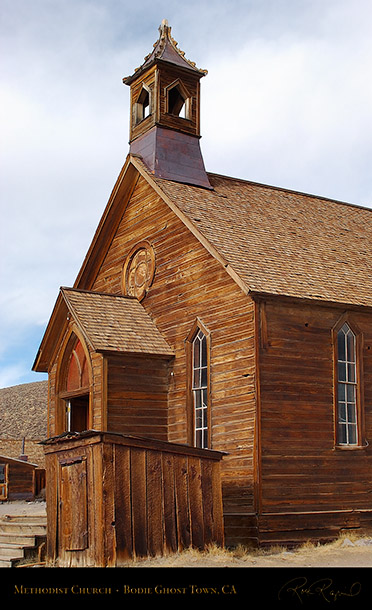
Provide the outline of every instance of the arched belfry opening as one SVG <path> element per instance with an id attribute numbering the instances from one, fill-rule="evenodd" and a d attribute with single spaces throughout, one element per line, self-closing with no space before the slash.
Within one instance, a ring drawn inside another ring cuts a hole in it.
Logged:
<path id="1" fill-rule="evenodd" d="M 191 107 L 192 109 L 192 97 L 179 80 L 176 81 L 167 88 L 166 97 L 166 107 L 169 114 L 175 117 L 180 117 L 187 120 L 190 120 L 192 116 Z"/>
<path id="2" fill-rule="evenodd" d="M 154 45 L 154 49 L 145 59 L 143 64 L 130 76 L 123 79 L 124 83 L 130 86 L 131 95 L 130 152 L 141 157 L 148 168 L 155 176 L 166 179 L 204 187 L 211 188 L 205 169 L 200 147 L 200 80 L 208 71 L 197 68 L 194 62 L 189 61 L 178 47 L 177 42 L 171 37 L 171 28 L 164 19 L 159 29 L 159 39 Z"/>
<path id="3" fill-rule="evenodd" d="M 139 95 L 137 101 L 134 106 L 135 122 L 137 124 L 145 119 L 150 116 L 151 112 L 150 95 L 150 91 L 144 86 L 143 86 Z"/>

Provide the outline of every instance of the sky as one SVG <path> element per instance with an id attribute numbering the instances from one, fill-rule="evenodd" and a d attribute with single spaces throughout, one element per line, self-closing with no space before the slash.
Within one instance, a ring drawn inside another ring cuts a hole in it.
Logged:
<path id="1" fill-rule="evenodd" d="M 73 285 L 129 148 L 129 88 L 122 83 L 153 48 L 161 21 L 167 19 L 180 49 L 200 68 L 209 70 L 201 82 L 201 147 L 207 171 L 314 194 L 372 208 L 372 3 L 368 0 L 192 0 L 187 2 L 104 0 L 0 0 L 0 204 L 0 388 L 46 379 L 46 375 L 31 370 L 60 287 Z"/>

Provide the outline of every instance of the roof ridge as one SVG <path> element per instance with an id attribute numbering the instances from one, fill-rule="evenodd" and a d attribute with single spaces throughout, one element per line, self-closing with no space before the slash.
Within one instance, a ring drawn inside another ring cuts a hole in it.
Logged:
<path id="1" fill-rule="evenodd" d="M 334 198 L 321 195 L 317 195 L 312 193 L 275 185 L 271 185 L 269 184 L 247 179 L 207 171 L 208 177 L 213 176 L 221 178 L 228 180 L 241 182 L 246 184 L 250 184 L 258 187 L 280 191 L 312 198 L 324 201 L 327 201 L 335 203 L 365 210 L 372 211 L 372 202 L 371 207 L 353 203 L 347 201 L 339 200 Z"/>
<path id="2" fill-rule="evenodd" d="M 104 296 L 121 298 L 125 299 L 138 301 L 138 300 L 135 296 L 131 295 L 118 294 L 114 293 L 110 293 L 85 289 L 70 287 L 61 286 L 60 289 L 62 291 L 66 291 L 82 293 L 93 294 L 99 296 Z"/>

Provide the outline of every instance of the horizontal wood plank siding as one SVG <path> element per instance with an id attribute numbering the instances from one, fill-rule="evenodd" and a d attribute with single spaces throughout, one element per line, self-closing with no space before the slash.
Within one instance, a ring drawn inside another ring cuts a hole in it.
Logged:
<path id="1" fill-rule="evenodd" d="M 334 373 L 332 329 L 345 312 L 339 308 L 302 304 L 279 299 L 266 301 L 266 335 L 265 344 L 260 351 L 261 457 L 261 486 L 260 509 L 261 513 L 284 513 L 282 529 L 290 529 L 291 518 L 288 513 L 314 512 L 313 527 L 321 529 L 321 513 L 325 511 L 335 511 L 335 524 L 337 520 L 337 511 L 358 510 L 371 510 L 371 491 L 372 454 L 370 446 L 345 451 L 334 446 Z M 364 375 L 364 430 L 365 441 L 371 440 L 372 430 L 372 319 L 370 314 L 351 311 L 350 316 L 364 336 L 364 346 L 362 354 Z M 292 522 L 298 529 L 300 521 L 294 516 Z M 273 520 L 268 528 L 274 530 L 276 526 Z"/>
<path id="2" fill-rule="evenodd" d="M 107 427 L 109 431 L 155 438 L 161 440 L 167 440 L 167 408 L 168 386 L 168 361 L 151 358 L 128 356 L 108 357 L 108 381 L 107 385 L 108 407 Z"/>
<path id="3" fill-rule="evenodd" d="M 173 442 L 186 443 L 188 438 L 186 404 L 186 358 L 185 341 L 198 317 L 211 334 L 211 348 L 212 448 L 228 452 L 222 467 L 225 504 L 228 511 L 236 504 L 244 506 L 244 510 L 253 510 L 253 472 L 255 387 L 254 305 L 228 275 L 222 265 L 213 258 L 203 246 L 151 188 L 144 179 L 140 177 L 92 289 L 96 291 L 120 293 L 123 267 L 127 255 L 137 243 L 147 239 L 154 247 L 156 266 L 155 278 L 147 296 L 141 302 L 164 337 L 175 352 L 169 384 L 168 411 L 168 439 Z M 110 377 L 108 418 L 110 423 L 114 421 L 119 408 Z M 144 394 L 143 399 L 150 402 L 141 406 L 145 409 L 159 408 L 151 402 L 151 396 Z M 132 405 L 128 405 L 128 419 L 133 415 Z"/>

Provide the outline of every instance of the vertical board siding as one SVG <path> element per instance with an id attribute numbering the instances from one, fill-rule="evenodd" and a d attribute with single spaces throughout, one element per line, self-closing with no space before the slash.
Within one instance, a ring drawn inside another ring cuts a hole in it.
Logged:
<path id="1" fill-rule="evenodd" d="M 224 541 L 220 471 L 220 460 L 223 454 L 173 445 L 166 449 L 167 442 L 157 446 L 157 441 L 131 438 L 118 435 L 108 437 L 92 432 L 80 438 L 46 441 L 46 459 L 49 477 L 47 489 L 49 505 L 47 562 L 61 566 L 107 566 L 124 565 L 126 561 L 148 556 L 159 556 L 193 546 L 202 550 L 212 543 L 223 545 Z M 81 467 L 86 475 L 87 493 L 83 496 L 79 479 Z M 74 476 L 61 475 L 61 470 L 72 467 Z M 59 500 L 70 500 L 68 506 Z"/>

